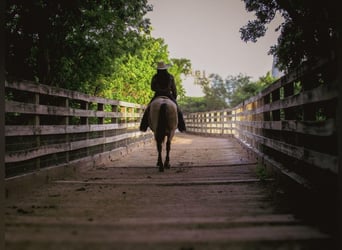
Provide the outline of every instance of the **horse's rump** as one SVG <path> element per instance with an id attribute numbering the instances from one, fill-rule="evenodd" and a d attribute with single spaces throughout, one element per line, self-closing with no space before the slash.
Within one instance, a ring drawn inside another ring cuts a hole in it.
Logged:
<path id="1" fill-rule="evenodd" d="M 161 96 L 156 98 L 151 102 L 150 107 L 150 111 L 149 124 L 152 131 L 156 132 L 158 127 L 158 123 L 160 114 L 160 109 L 163 104 L 166 105 L 165 108 L 165 117 L 163 121 L 163 124 L 165 121 L 165 128 L 167 132 L 170 132 L 177 129 L 178 120 L 177 111 L 177 105 L 171 100 L 167 97 Z"/>

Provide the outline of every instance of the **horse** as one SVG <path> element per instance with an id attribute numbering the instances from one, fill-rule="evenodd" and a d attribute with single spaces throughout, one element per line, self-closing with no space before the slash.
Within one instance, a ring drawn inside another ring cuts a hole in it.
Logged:
<path id="1" fill-rule="evenodd" d="M 166 169 L 170 168 L 170 158 L 171 142 L 174 136 L 178 125 L 177 106 L 172 100 L 165 96 L 159 96 L 154 99 L 150 104 L 149 122 L 149 126 L 153 132 L 156 143 L 158 154 L 157 167 L 159 167 L 159 171 L 163 172 L 165 167 Z M 162 144 L 164 143 L 165 137 L 167 137 L 166 146 L 166 155 L 164 164 L 162 158 Z"/>

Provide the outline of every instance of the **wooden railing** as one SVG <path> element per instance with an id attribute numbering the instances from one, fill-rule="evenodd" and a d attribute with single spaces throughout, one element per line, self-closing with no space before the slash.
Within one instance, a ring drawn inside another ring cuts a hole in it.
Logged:
<path id="1" fill-rule="evenodd" d="M 72 91 L 28 82 L 15 82 L 13 83 L 5 83 L 6 94 L 5 109 L 5 133 L 6 139 L 5 166 L 6 178 L 38 171 L 56 166 L 68 166 L 72 163 L 87 164 L 97 161 L 110 161 L 118 150 L 123 149 L 135 142 L 151 139 L 151 133 L 142 133 L 138 131 L 138 127 L 142 113 L 145 107 L 142 105 L 95 97 Z"/>
<path id="2" fill-rule="evenodd" d="M 284 173 L 302 184 L 310 186 L 317 182 L 318 186 L 323 176 L 337 176 L 338 170 L 338 144 L 336 123 L 338 96 L 336 75 L 337 75 L 336 63 L 332 60 L 326 60 L 313 65 L 307 65 L 279 79 L 255 96 L 245 101 L 232 109 L 198 113 L 186 114 L 185 118 L 188 132 L 192 133 L 210 135 L 232 135 L 236 138 L 257 157 L 262 164 L 272 164 Z"/>
<path id="3" fill-rule="evenodd" d="M 236 125 L 235 121 L 235 117 L 231 109 L 227 109 L 223 110 L 215 111 L 192 113 L 186 114 L 184 116 L 186 122 L 187 130 L 188 132 L 196 134 L 207 135 L 211 136 L 215 135 L 220 136 L 226 136 L 233 135 L 235 132 Z"/>
<path id="4" fill-rule="evenodd" d="M 224 110 L 198 113 L 186 114 L 185 119 L 188 133 L 223 136 L 235 136 L 263 165 L 271 165 L 302 184 L 309 186 L 316 182 L 319 184 L 323 176 L 338 176 L 338 163 L 337 112 L 338 97 L 335 62 L 330 59 L 313 65 L 305 66 L 281 78 L 255 96 L 245 101 L 236 107 Z M 113 160 L 115 153 L 138 141 L 150 140 L 153 134 L 138 132 L 138 126 L 145 106 L 90 96 L 78 92 L 25 82 L 19 83 L 6 83 L 6 100 L 5 104 L 6 118 L 5 134 L 6 141 L 5 165 L 7 178 L 56 166 L 69 166 L 75 163 L 99 165 Z"/>

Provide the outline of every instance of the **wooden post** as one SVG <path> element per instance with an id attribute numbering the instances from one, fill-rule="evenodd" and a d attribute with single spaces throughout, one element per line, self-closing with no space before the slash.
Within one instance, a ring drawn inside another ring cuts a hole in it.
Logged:
<path id="1" fill-rule="evenodd" d="M 4 161 L 5 155 L 5 135 L 4 131 L 5 125 L 4 121 L 5 115 L 4 116 L 5 110 L 5 86 L 4 88 L 5 77 L 4 56 L 2 56 L 0 60 L 0 141 L 3 143 L 0 143 L 0 205 L 0 249 L 5 249 L 4 228 L 4 218 L 5 196 L 5 159 Z M 1 22 L 0 20 L 1 27 L 4 27 L 5 1 L 0 1 L 1 18 Z M 4 29 L 2 28 L 0 33 L 0 45 L 1 55 L 4 55 L 5 52 L 4 47 Z"/>
<path id="2" fill-rule="evenodd" d="M 90 124 L 89 123 L 89 117 L 82 117 L 80 118 L 81 124 L 86 125 Z M 81 104 L 81 109 L 88 110 L 89 108 L 89 103 L 84 101 L 82 101 Z M 87 147 L 86 150 L 86 154 L 88 157 L 90 153 L 89 151 L 89 147 Z M 89 131 L 86 135 L 86 138 L 88 142 L 89 136 Z"/>
<path id="3" fill-rule="evenodd" d="M 5 233 L 4 213 L 5 201 L 5 131 L 4 133 L 5 125 L 4 119 L 5 117 L 5 89 L 4 85 L 5 79 L 5 68 L 4 64 L 5 64 L 4 56 L 2 56 L 0 60 L 0 141 L 3 143 L 0 143 L 0 205 L 0 249 L 5 249 L 5 241 L 4 237 Z M 1 12 L 0 16 L 0 23 L 1 27 L 4 27 L 5 1 L 0 1 L 0 8 Z M 2 28 L 0 32 L 0 45 L 1 55 L 5 55 L 4 42 L 4 29 Z"/>
<path id="4" fill-rule="evenodd" d="M 236 110 L 235 108 L 231 110 L 231 119 L 232 129 L 232 133 L 236 138 L 237 134 L 237 127 L 236 114 Z"/>
<path id="5" fill-rule="evenodd" d="M 338 47 L 337 64 L 337 76 L 338 94 L 338 104 L 336 118 L 338 142 L 338 190 L 338 217 L 338 233 L 337 237 L 338 241 L 338 249 L 342 249 L 342 98 L 342 50 L 341 46 Z M 341 26 L 342 16 L 339 15 L 338 27 L 341 35 L 342 33 L 342 24 Z M 339 36 L 339 40 L 338 44 L 341 44 L 342 40 L 342 36 Z"/>
<path id="6" fill-rule="evenodd" d="M 278 89 L 272 92 L 272 102 L 274 102 L 280 100 L 280 90 Z M 280 110 L 273 110 L 272 113 L 272 121 L 279 121 L 280 119 Z"/>
<path id="7" fill-rule="evenodd" d="M 81 117 L 81 124 L 88 125 L 89 123 L 89 118 L 87 117 Z M 81 109 L 88 110 L 89 106 L 89 103 L 87 102 L 81 102 Z"/>
<path id="8" fill-rule="evenodd" d="M 36 127 L 39 127 L 40 125 L 40 116 L 36 114 L 34 118 L 34 124 L 32 124 Z M 39 93 L 35 93 L 34 98 L 34 104 L 39 105 L 40 101 L 40 97 Z M 41 160 L 39 156 L 36 160 L 36 169 L 37 171 L 40 170 Z M 36 135 L 36 147 L 39 148 L 41 144 L 40 135 Z"/>
<path id="9" fill-rule="evenodd" d="M 100 111 L 104 111 L 104 104 L 100 103 L 98 103 L 97 106 L 97 110 Z M 104 117 L 99 117 L 97 122 L 99 123 L 97 124 L 104 124 Z"/>
<path id="10" fill-rule="evenodd" d="M 268 95 L 264 96 L 263 101 L 263 105 L 269 104 L 270 102 L 270 94 L 266 94 Z M 263 114 L 263 121 L 270 121 L 270 112 L 268 111 L 264 113 Z"/>
<path id="11" fill-rule="evenodd" d="M 127 118 L 126 119 L 126 123 L 129 124 L 132 120 L 132 115 L 134 111 L 132 110 L 135 110 L 131 107 L 127 107 L 126 110 L 126 114 Z"/>
<path id="12" fill-rule="evenodd" d="M 220 117 L 219 120 L 220 118 L 221 135 L 224 135 L 225 133 L 225 117 L 224 119 L 225 111 L 223 110 L 219 112 Z"/>
<path id="13" fill-rule="evenodd" d="M 64 119 L 64 123 L 66 127 L 67 128 L 69 124 L 69 116 L 66 116 Z M 69 144 L 70 140 L 70 137 L 68 131 L 65 136 L 65 142 Z M 70 155 L 68 150 L 65 154 L 66 162 L 67 163 L 69 163 Z M 69 100 L 67 97 L 65 100 L 64 106 L 67 108 L 69 108 Z"/>
<path id="14" fill-rule="evenodd" d="M 102 103 L 98 103 L 97 106 L 97 110 L 100 111 L 104 111 L 104 104 Z M 99 117 L 97 121 L 98 124 L 104 124 L 104 117 Z M 104 129 L 101 133 L 101 137 L 104 138 L 106 137 L 106 133 Z M 105 152 L 105 146 L 104 142 L 101 146 L 101 151 L 104 152 Z"/>
<path id="15" fill-rule="evenodd" d="M 293 82 L 290 83 L 284 86 L 284 96 L 285 98 L 294 95 L 294 86 Z M 285 116 L 285 120 L 294 120 L 295 118 L 295 114 L 291 108 L 289 108 L 284 110 Z"/>
<path id="16" fill-rule="evenodd" d="M 118 119 L 118 123 L 120 124 L 125 123 L 125 107 L 121 106 L 118 107 L 118 111 L 120 114 L 120 118 Z"/>
<path id="17" fill-rule="evenodd" d="M 338 75 L 337 79 L 339 88 L 339 93 L 338 102 L 337 115 L 336 120 L 337 118 L 338 148 L 338 182 L 339 184 L 338 189 L 339 187 L 338 194 L 338 223 L 339 235 L 337 236 L 338 240 L 339 248 L 337 249 L 342 249 L 342 98 L 342 72 L 341 74 L 342 66 L 342 55 L 341 50 L 339 54 L 340 54 L 338 62 L 339 67 L 338 71 Z"/>
<path id="18" fill-rule="evenodd" d="M 315 109 L 315 105 L 311 104 L 305 104 L 307 105 L 303 105 L 303 120 L 306 121 L 313 121 L 317 118 L 315 118 L 315 114 L 316 110 Z M 315 84 L 316 79 L 305 77 L 307 78 L 302 79 L 302 91 L 310 90 L 312 89 L 314 84 Z"/>
<path id="19" fill-rule="evenodd" d="M 113 105 L 111 106 L 112 112 L 118 112 L 118 108 L 117 105 Z M 115 118 L 111 118 L 111 123 L 115 124 L 118 123 L 118 119 L 114 117 Z"/>
<path id="20" fill-rule="evenodd" d="M 1 78 L 0 87 L 1 85 L 0 94 L 0 141 L 3 143 L 0 143 L 0 205 L 0 249 L 5 249 L 4 236 L 4 218 L 5 196 L 5 159 L 4 161 L 5 155 L 5 138 L 4 131 L 5 127 L 4 120 L 5 116 L 4 115 L 5 107 L 4 109 L 5 104 L 5 100 L 4 93 L 5 90 L 4 86 L 3 73 L 3 59 L 1 59 Z M 1 48 L 3 48 L 2 45 Z"/>
<path id="21" fill-rule="evenodd" d="M 259 123 L 263 124 L 263 114 L 261 113 L 257 113 L 259 114 L 256 114 L 256 121 Z M 263 103 L 263 98 L 261 97 L 262 98 L 258 98 L 256 102 L 256 109 L 258 109 L 262 107 Z M 262 132 L 263 132 L 262 126 L 259 127 L 255 129 L 257 135 L 262 136 Z M 262 149 L 260 143 L 258 143 L 260 142 L 256 143 L 256 148 L 260 153 Z M 256 110 L 254 111 L 256 112 Z"/>

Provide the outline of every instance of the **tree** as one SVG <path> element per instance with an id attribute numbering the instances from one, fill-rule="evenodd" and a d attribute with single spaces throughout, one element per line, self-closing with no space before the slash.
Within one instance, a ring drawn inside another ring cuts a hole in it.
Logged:
<path id="1" fill-rule="evenodd" d="M 173 67 L 169 70 L 174 74 L 180 97 L 184 95 L 185 91 L 181 84 L 181 75 L 191 73 L 191 62 L 187 59 L 170 59 L 168 49 L 163 39 L 154 39 L 150 34 L 149 20 L 143 18 L 147 11 L 151 11 L 152 7 L 147 4 L 147 0 L 123 0 L 76 1 L 58 0 L 54 1 L 42 0 L 25 1 L 21 0 L 14 0 L 9 3 L 6 13 L 7 63 L 7 79 L 23 79 L 79 91 L 93 95 L 120 100 L 145 104 L 149 102 L 153 94 L 150 87 L 150 82 L 155 70 L 156 63 L 161 60 L 172 63 Z"/>
<path id="2" fill-rule="evenodd" d="M 187 113 L 202 112 L 207 111 L 209 110 L 207 106 L 208 102 L 206 101 L 205 97 L 188 97 L 186 96 L 178 101 L 178 103 L 183 113 Z"/>
<path id="3" fill-rule="evenodd" d="M 332 54 L 336 54 L 339 45 L 337 41 L 338 37 L 338 24 L 337 20 L 339 7 L 337 1 L 330 0 L 324 1 L 317 1 L 271 0 L 244 0 L 247 12 L 255 12 L 257 19 L 252 21 L 240 29 L 242 40 L 256 42 L 258 38 L 264 36 L 267 29 L 267 25 L 273 20 L 278 12 L 283 17 L 284 21 L 278 28 L 281 32 L 277 44 L 271 47 L 269 53 L 276 56 L 279 60 L 278 67 L 283 70 L 290 70 L 295 68 L 305 61 L 314 61 L 320 58 L 328 57 Z"/>
<path id="4" fill-rule="evenodd" d="M 225 90 L 223 86 L 223 82 L 222 78 L 218 75 L 216 74 L 212 74 L 207 77 L 206 77 L 204 73 L 202 77 L 199 73 L 196 77 L 195 75 L 195 84 L 196 84 L 200 85 L 204 94 L 204 96 L 206 111 L 211 110 L 217 110 L 222 109 L 227 107 Z"/>
<path id="5" fill-rule="evenodd" d="M 99 92 L 96 94 L 103 97 L 144 104 L 149 102 L 153 94 L 151 88 L 151 79 L 155 72 L 156 62 L 161 60 L 168 61 L 169 57 L 167 46 L 162 39 L 156 39 L 147 34 L 139 38 L 140 44 L 140 48 L 131 53 L 127 53 L 122 56 L 115 59 L 112 65 L 113 69 L 110 75 L 102 78 L 98 81 L 97 85 Z"/>
<path id="6" fill-rule="evenodd" d="M 234 107 L 239 104 L 243 101 L 255 95 L 267 86 L 273 83 L 275 80 L 271 75 L 269 71 L 265 76 L 260 77 L 257 81 L 251 81 L 249 76 L 247 76 L 240 74 L 237 76 L 228 76 L 225 81 L 226 87 L 228 93 L 229 107 Z"/>
<path id="7" fill-rule="evenodd" d="M 185 90 L 182 84 L 182 76 L 186 76 L 191 74 L 192 70 L 191 61 L 188 59 L 182 58 L 178 59 L 176 58 L 172 58 L 171 61 L 172 66 L 169 70 L 169 71 L 174 77 L 177 89 L 177 93 L 180 98 L 184 98 L 185 96 Z"/>
<path id="8" fill-rule="evenodd" d="M 250 81 L 250 77 L 240 74 L 236 76 L 228 76 L 225 80 L 225 87 L 227 90 L 227 97 L 229 106 L 232 107 L 236 106 L 244 100 L 248 98 L 256 92 L 257 87 Z"/>
<path id="9" fill-rule="evenodd" d="M 260 77 L 257 81 L 251 81 L 251 77 L 241 74 L 234 76 L 228 76 L 224 81 L 222 77 L 216 74 L 211 74 L 208 78 L 204 76 L 200 77 L 197 77 L 195 82 L 201 86 L 204 94 L 204 105 L 198 105 L 190 106 L 193 110 L 196 107 L 201 107 L 201 109 L 210 110 L 216 110 L 223 109 L 229 107 L 234 107 L 239 104 L 243 101 L 255 95 L 264 88 L 274 82 L 276 80 L 271 75 L 268 71 L 265 76 Z M 184 106 L 189 109 L 189 104 L 185 103 Z"/>
<path id="10" fill-rule="evenodd" d="M 144 15 L 151 9 L 146 0 L 113 1 L 108 0 L 90 1 L 91 0 L 79 1 L 57 0 L 56 1 L 40 0 L 25 1 L 21 0 L 15 0 L 7 2 L 5 31 L 6 39 L 6 79 L 20 79 L 33 80 L 41 83 L 50 84 L 77 90 L 87 89 L 99 76 L 108 75 L 112 71 L 111 64 L 112 59 L 120 56 L 128 50 L 133 50 L 140 45 L 136 41 L 142 31 L 149 32 L 149 21 L 144 19 Z"/>
<path id="11" fill-rule="evenodd" d="M 120 57 L 113 60 L 112 67 L 112 72 L 109 76 L 104 76 L 95 81 L 93 85 L 89 86 L 88 92 L 104 97 L 114 99 L 144 104 L 148 103 L 154 94 L 151 89 L 151 80 L 156 71 L 156 65 L 158 61 L 170 62 L 173 66 L 169 70 L 174 76 L 178 91 L 179 96 L 184 96 L 185 91 L 182 85 L 181 75 L 191 73 L 191 62 L 187 59 L 182 58 L 182 59 L 169 58 L 168 46 L 167 46 L 162 38 L 154 38 L 147 34 L 142 34 L 139 38 L 139 47 L 134 51 L 129 51 Z"/>

